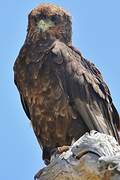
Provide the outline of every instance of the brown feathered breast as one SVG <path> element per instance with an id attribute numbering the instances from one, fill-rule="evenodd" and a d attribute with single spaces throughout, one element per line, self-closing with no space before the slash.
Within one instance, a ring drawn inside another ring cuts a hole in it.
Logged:
<path id="1" fill-rule="evenodd" d="M 33 128 L 36 135 L 39 143 L 43 150 L 43 159 L 50 159 L 50 151 L 54 148 L 60 146 L 66 145 L 70 145 L 73 138 L 74 137 L 71 133 L 71 120 L 77 119 L 71 108 L 69 104 L 69 98 L 67 94 L 66 89 L 64 86 L 62 81 L 65 81 L 65 76 L 62 68 L 60 68 L 60 64 L 62 63 L 63 59 L 56 63 L 56 55 L 50 50 L 46 52 L 40 56 L 39 62 L 35 63 L 28 63 L 30 58 L 35 58 L 30 56 L 28 50 L 27 52 L 26 47 L 23 47 L 17 60 L 14 67 L 15 75 L 15 82 L 20 92 L 23 105 L 25 111 L 32 123 Z M 59 76 L 59 72 L 62 76 L 62 80 L 61 80 Z M 77 132 L 75 128 L 76 134 L 77 138 Z M 34 49 L 31 50 L 34 52 Z"/>

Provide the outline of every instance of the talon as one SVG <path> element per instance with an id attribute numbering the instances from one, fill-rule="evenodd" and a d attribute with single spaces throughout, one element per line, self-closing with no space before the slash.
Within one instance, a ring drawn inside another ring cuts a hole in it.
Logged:
<path id="1" fill-rule="evenodd" d="M 63 147 L 58 147 L 57 150 L 58 152 L 56 153 L 61 154 L 64 152 L 65 152 L 69 150 L 69 146 L 61 146 Z"/>

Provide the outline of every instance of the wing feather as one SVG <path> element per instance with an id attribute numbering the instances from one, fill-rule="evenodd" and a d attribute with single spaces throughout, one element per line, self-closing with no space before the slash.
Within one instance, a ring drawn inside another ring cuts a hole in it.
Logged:
<path id="1" fill-rule="evenodd" d="M 21 69 L 22 72 L 22 67 L 20 66 L 18 66 L 18 64 L 20 60 L 24 63 L 26 62 L 22 61 L 22 60 L 26 59 L 26 48 L 24 44 L 23 47 L 22 47 L 18 56 L 14 65 L 14 82 L 18 89 L 22 105 L 23 108 L 28 118 L 31 119 L 30 116 L 29 108 L 28 107 L 26 101 L 21 92 L 20 86 L 19 79 L 17 71 L 19 71 Z"/>
<path id="2" fill-rule="evenodd" d="M 26 101 L 22 94 L 21 95 L 20 91 L 19 92 L 20 98 L 22 105 L 23 108 L 29 120 L 31 120 L 30 115 L 29 109 L 27 105 Z M 19 90 L 21 89 L 19 87 L 17 83 L 16 76 L 14 76 L 14 82 L 18 89 Z"/>

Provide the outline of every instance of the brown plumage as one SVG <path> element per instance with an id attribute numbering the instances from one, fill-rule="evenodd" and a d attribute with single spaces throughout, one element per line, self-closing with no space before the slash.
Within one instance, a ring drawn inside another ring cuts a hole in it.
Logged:
<path id="1" fill-rule="evenodd" d="M 51 150 L 59 146 L 70 145 L 72 140 L 76 140 L 86 132 L 92 130 L 92 129 L 112 135 L 119 141 L 118 133 L 119 123 L 119 116 L 117 111 L 113 104 L 109 90 L 102 77 L 101 74 L 95 65 L 86 60 L 71 44 L 71 18 L 68 13 L 63 10 L 63 9 L 51 4 L 43 4 L 34 9 L 29 16 L 28 30 L 25 42 L 16 60 L 14 67 L 14 71 L 15 83 L 19 91 L 23 107 L 29 119 L 31 120 L 34 131 L 40 145 L 43 151 L 43 160 L 49 160 Z"/>

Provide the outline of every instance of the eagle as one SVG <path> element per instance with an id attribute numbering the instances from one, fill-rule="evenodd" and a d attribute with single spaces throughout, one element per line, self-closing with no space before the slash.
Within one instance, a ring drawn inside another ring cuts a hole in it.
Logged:
<path id="1" fill-rule="evenodd" d="M 85 132 L 89 132 L 90 130 L 94 130 L 114 136 L 119 143 L 119 136 L 118 131 L 120 128 L 120 124 L 119 115 L 113 103 L 111 95 L 108 87 L 104 81 L 100 72 L 94 64 L 85 59 L 81 53 L 72 45 L 72 23 L 71 17 L 67 11 L 60 7 L 52 4 L 41 4 L 30 12 L 28 19 L 28 27 L 25 41 L 14 64 L 14 81 L 19 92 L 22 105 L 24 110 L 32 125 L 33 129 L 43 153 L 42 157 L 46 165 L 49 164 L 52 151 L 55 149 L 62 150 L 71 145 L 71 143 L 81 137 Z"/>

